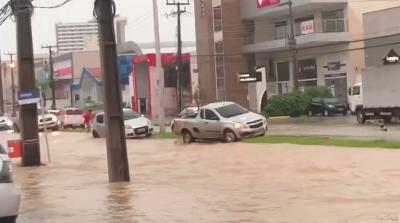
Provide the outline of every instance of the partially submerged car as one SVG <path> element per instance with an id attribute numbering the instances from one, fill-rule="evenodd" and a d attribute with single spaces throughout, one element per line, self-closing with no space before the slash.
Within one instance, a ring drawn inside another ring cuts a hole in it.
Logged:
<path id="1" fill-rule="evenodd" d="M 123 114 L 125 129 L 126 138 L 148 137 L 152 137 L 153 129 L 152 124 L 150 120 L 143 116 L 130 109 L 124 109 Z M 99 112 L 101 113 L 97 113 L 92 121 L 92 126 L 91 130 L 93 138 L 102 138 L 106 136 L 105 121 L 104 116 L 104 112 Z"/>
<path id="2" fill-rule="evenodd" d="M 267 121 L 264 116 L 251 112 L 236 103 L 230 102 L 220 102 L 216 103 L 212 103 L 205 106 L 201 107 L 195 118 L 180 118 L 174 119 L 171 126 L 174 133 L 182 134 L 184 143 L 190 143 L 198 139 L 221 139 L 228 143 L 239 140 L 245 137 L 265 135 L 267 130 Z"/>

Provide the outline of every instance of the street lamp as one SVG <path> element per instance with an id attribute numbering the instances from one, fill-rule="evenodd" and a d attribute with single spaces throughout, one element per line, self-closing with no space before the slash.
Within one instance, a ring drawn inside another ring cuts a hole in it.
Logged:
<path id="1" fill-rule="evenodd" d="M 12 117 L 15 117 L 16 115 L 16 97 L 15 99 L 16 93 L 15 88 L 14 73 L 15 65 L 16 67 L 15 63 L 11 62 L 9 66 L 10 66 L 11 70 L 11 81 L 12 87 L 11 85 L 12 95 Z"/>
<path id="2" fill-rule="evenodd" d="M 289 13 L 290 33 L 288 41 L 289 48 L 292 50 L 292 57 L 293 81 L 293 89 L 298 91 L 299 87 L 297 71 L 297 60 L 296 43 L 294 27 L 294 21 L 292 9 L 292 4 L 293 6 L 292 0 L 288 0 L 287 2 L 279 4 L 278 6 L 281 6 L 288 5 Z"/>

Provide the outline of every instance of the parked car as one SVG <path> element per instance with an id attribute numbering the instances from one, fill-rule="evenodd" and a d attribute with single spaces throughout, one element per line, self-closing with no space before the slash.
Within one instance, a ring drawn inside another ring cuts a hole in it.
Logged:
<path id="1" fill-rule="evenodd" d="M 125 129 L 126 138 L 148 137 L 152 137 L 153 129 L 152 124 L 150 120 L 130 109 L 124 109 L 123 114 Z M 93 137 L 96 138 L 105 137 L 106 133 L 105 131 L 105 127 L 104 112 L 100 112 L 95 115 L 95 117 L 92 121 L 92 129 L 91 129 Z"/>
<path id="2" fill-rule="evenodd" d="M 78 108 L 68 108 L 61 110 L 59 118 L 59 124 L 61 128 L 72 128 L 79 127 L 83 128 L 84 127 L 84 123 L 82 115 L 83 115 L 83 112 Z"/>
<path id="3" fill-rule="evenodd" d="M 18 215 L 21 200 L 20 195 L 16 190 L 13 183 L 11 167 L 11 162 L 7 151 L 4 147 L 0 145 L 0 222 L 15 223 Z"/>
<path id="4" fill-rule="evenodd" d="M 57 116 L 54 115 L 49 113 L 47 110 L 39 109 L 39 107 L 37 111 L 38 113 L 38 129 L 39 131 L 43 131 L 45 127 L 45 123 L 46 124 L 46 128 L 49 130 L 57 131 L 59 129 L 58 120 Z M 13 123 L 13 128 L 15 132 L 19 132 L 21 128 L 20 123 L 19 112 L 18 110 L 15 117 L 11 117 L 11 119 Z"/>
<path id="5" fill-rule="evenodd" d="M 185 143 L 189 143 L 193 142 L 197 139 L 222 139 L 226 142 L 233 142 L 245 137 L 265 135 L 267 128 L 267 121 L 264 116 L 251 112 L 236 103 L 230 102 L 217 102 L 219 103 L 214 103 L 201 107 L 196 117 L 187 119 L 188 118 L 178 118 L 173 120 L 172 127 L 173 132 L 181 134 Z"/>
<path id="6" fill-rule="evenodd" d="M 60 115 L 61 111 L 59 110 L 53 110 L 49 109 L 48 112 L 49 113 L 54 115 L 58 117 Z"/>
<path id="7" fill-rule="evenodd" d="M 310 103 L 309 108 L 309 114 L 310 116 L 314 115 L 319 114 L 326 116 L 330 116 L 334 114 L 340 114 L 347 115 L 348 110 L 347 105 L 346 103 L 342 101 L 337 98 L 333 97 L 334 98 L 313 98 Z"/>
<path id="8" fill-rule="evenodd" d="M 0 130 L 8 130 L 13 129 L 13 124 L 12 120 L 8 117 L 2 114 L 0 114 Z"/>

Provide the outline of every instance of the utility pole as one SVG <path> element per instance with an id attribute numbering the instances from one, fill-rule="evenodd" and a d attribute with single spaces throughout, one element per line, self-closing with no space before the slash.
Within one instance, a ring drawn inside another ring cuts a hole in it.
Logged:
<path id="1" fill-rule="evenodd" d="M 55 90 L 54 75 L 53 58 L 52 52 L 52 48 L 56 48 L 59 46 L 54 46 L 49 45 L 45 46 L 42 46 L 42 49 L 47 48 L 49 51 L 49 57 L 50 75 L 50 85 L 52 97 L 52 104 L 51 108 L 54 110 L 56 109 L 56 105 Z"/>
<path id="2" fill-rule="evenodd" d="M 130 181 L 130 177 L 127 152 L 123 114 L 122 107 L 122 101 L 119 72 L 117 61 L 117 55 L 115 35 L 114 24 L 114 19 L 116 12 L 116 7 L 113 0 L 96 0 L 94 4 L 94 13 L 99 25 L 99 37 L 103 84 L 105 112 L 106 138 L 108 161 L 108 166 L 109 182 L 115 182 Z"/>
<path id="3" fill-rule="evenodd" d="M 167 5 L 172 6 L 177 6 L 177 11 L 170 13 L 177 16 L 177 40 L 178 38 L 177 47 L 177 73 L 178 71 L 177 78 L 177 91 L 178 107 L 179 111 L 181 111 L 183 106 L 183 92 L 182 88 L 183 84 L 182 85 L 183 79 L 183 72 L 182 49 L 181 28 L 181 15 L 187 12 L 185 7 L 182 11 L 181 6 L 185 6 L 190 5 L 189 0 L 184 1 L 186 2 L 182 2 L 179 0 L 167 0 Z"/>
<path id="4" fill-rule="evenodd" d="M 295 90 L 299 90 L 298 74 L 297 61 L 296 41 L 295 37 L 294 20 L 293 16 L 292 7 L 293 3 L 292 0 L 288 0 L 287 2 L 280 4 L 279 5 L 279 6 L 288 5 L 289 13 L 290 33 L 288 43 L 290 50 L 291 48 L 292 54 L 292 60 L 293 78 L 293 89 Z"/>
<path id="5" fill-rule="evenodd" d="M 2 74 L 3 68 L 2 60 L 1 55 L 1 51 L 0 54 L 0 111 L 3 115 L 5 111 L 4 110 L 4 104 L 3 87 L 3 72 Z"/>
<path id="6" fill-rule="evenodd" d="M 15 65 L 13 59 L 16 54 L 15 53 L 11 53 L 7 52 L 9 53 L 5 53 L 5 55 L 10 56 L 10 62 L 11 78 L 11 82 L 12 100 L 12 117 L 15 117 L 16 115 L 16 97 L 15 82 L 14 73 Z"/>
<path id="7" fill-rule="evenodd" d="M 31 18 L 33 11 L 31 0 L 11 0 L 11 4 L 14 14 L 16 23 L 17 47 L 18 72 L 20 92 L 38 91 L 35 86 L 34 67 L 33 47 L 32 36 Z M 26 104 L 20 105 L 19 116 L 20 120 L 22 145 L 23 152 L 22 153 L 22 166 L 37 166 L 41 165 L 40 152 L 40 147 L 38 129 L 37 104 Z"/>
<path id="8" fill-rule="evenodd" d="M 158 79 L 157 84 L 158 84 L 158 88 L 159 112 L 159 120 L 160 132 L 165 132 L 165 123 L 164 118 L 165 120 L 164 107 L 164 101 L 163 103 L 164 95 L 164 74 L 162 64 L 162 59 L 160 45 L 159 25 L 158 10 L 158 4 L 157 0 L 153 0 L 153 11 L 154 27 L 155 39 L 156 61 L 156 71 Z"/>

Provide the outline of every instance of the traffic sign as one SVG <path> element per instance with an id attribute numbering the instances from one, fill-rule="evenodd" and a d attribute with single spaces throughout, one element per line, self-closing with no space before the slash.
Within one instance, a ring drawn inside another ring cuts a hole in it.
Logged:
<path id="1" fill-rule="evenodd" d="M 21 91 L 18 94 L 18 101 L 20 105 L 31 104 L 39 103 L 40 101 L 40 95 L 38 90 L 36 89 L 37 90 Z"/>

